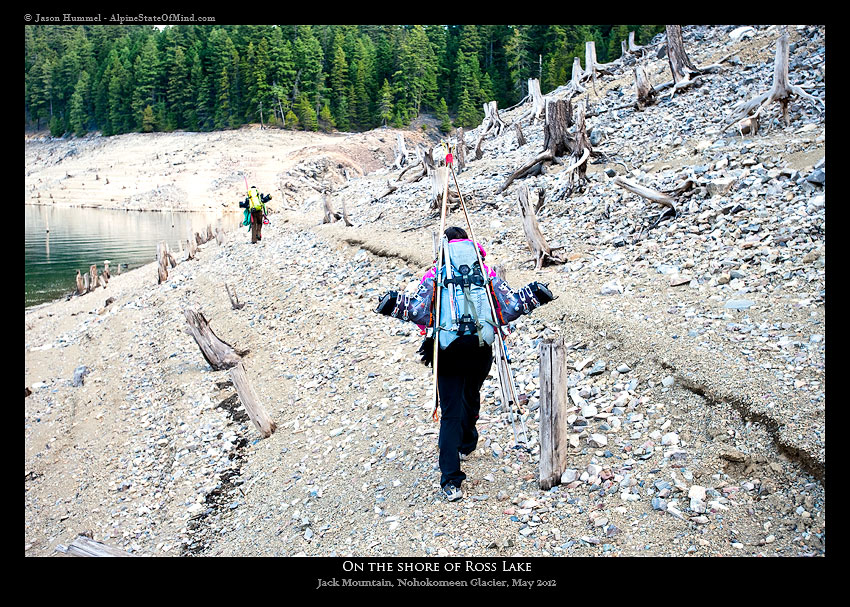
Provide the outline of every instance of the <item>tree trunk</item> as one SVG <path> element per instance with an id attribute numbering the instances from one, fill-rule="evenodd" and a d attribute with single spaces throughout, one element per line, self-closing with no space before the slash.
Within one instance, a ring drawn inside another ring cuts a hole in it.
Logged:
<path id="1" fill-rule="evenodd" d="M 519 122 L 515 122 L 515 130 L 517 141 L 517 147 L 523 147 L 527 142 L 521 129 Z"/>
<path id="2" fill-rule="evenodd" d="M 560 483 L 560 479 L 567 466 L 568 432 L 568 423 L 567 418 L 569 407 L 567 384 L 568 379 L 567 354 L 563 338 L 543 340 L 539 346 L 540 412 L 540 421 L 539 425 L 540 437 L 539 483 L 541 490 L 547 491 Z"/>
<path id="3" fill-rule="evenodd" d="M 161 241 L 157 248 L 158 276 L 158 285 L 166 281 L 168 277 L 167 267 L 168 263 L 167 255 L 165 247 L 165 242 Z"/>
<path id="4" fill-rule="evenodd" d="M 534 255 L 534 260 L 536 265 L 535 269 L 541 269 L 547 259 L 555 263 L 565 263 L 561 260 L 552 256 L 552 250 L 542 233 L 537 220 L 534 209 L 536 203 L 543 194 L 540 190 L 536 193 L 534 203 L 530 199 L 530 193 L 527 185 L 523 185 L 519 190 L 519 203 L 523 226 L 528 246 Z"/>
<path id="5" fill-rule="evenodd" d="M 397 133 L 397 143 L 396 154 L 394 162 L 392 166 L 393 169 L 397 168 L 401 168 L 408 163 L 407 156 L 407 152 L 404 139 L 401 133 Z"/>
<path id="6" fill-rule="evenodd" d="M 673 79 L 674 85 L 678 85 L 683 82 L 689 81 L 691 74 L 698 71 L 689 58 L 685 50 L 681 29 L 681 25 L 667 25 L 666 28 L 668 60 Z"/>
<path id="7" fill-rule="evenodd" d="M 485 136 L 489 134 L 491 130 L 495 129 L 495 136 L 498 137 L 506 127 L 506 126 L 499 116 L 496 101 L 492 101 L 484 104 L 485 117 L 479 129 L 479 134 L 475 150 L 475 159 L 482 159 L 482 153 L 481 146 Z"/>
<path id="8" fill-rule="evenodd" d="M 186 309 L 184 315 L 189 326 L 188 331 L 199 347 L 204 358 L 215 371 L 229 369 L 242 361 L 241 357 L 249 351 L 238 351 L 230 345 L 217 337 L 210 327 L 208 322 L 202 313 Z"/>
<path id="9" fill-rule="evenodd" d="M 538 164 L 553 161 L 555 157 L 570 153 L 572 152 L 568 129 L 571 123 L 571 113 L 569 101 L 557 99 L 547 104 L 546 109 L 546 120 L 544 126 L 544 150 L 535 157 L 527 162 L 510 176 L 496 192 L 498 194 L 504 191 L 515 179 L 524 177 L 534 172 Z"/>
<path id="10" fill-rule="evenodd" d="M 725 119 L 721 134 L 734 124 L 746 118 L 751 114 L 757 120 L 760 113 L 766 106 L 775 101 L 779 103 L 786 126 L 790 125 L 790 120 L 788 114 L 788 108 L 792 95 L 797 95 L 813 102 L 821 101 L 806 93 L 801 87 L 790 84 L 789 75 L 789 35 L 785 29 L 777 41 L 774 65 L 773 82 L 770 90 L 747 101 L 737 104 Z M 755 131 L 758 127 L 757 121 L 754 125 L 750 124 L 740 124 L 739 128 L 743 134 L 745 126 Z"/>
<path id="11" fill-rule="evenodd" d="M 247 376 L 244 364 L 241 361 L 230 368 L 229 375 L 237 391 L 240 401 L 244 407 L 249 417 L 264 438 L 268 438 L 276 429 L 276 424 L 269 416 L 259 401 L 255 392 Z"/>
<path id="12" fill-rule="evenodd" d="M 324 215 L 323 220 L 321 224 L 332 223 L 342 218 L 341 216 L 333 210 L 331 206 L 329 197 L 327 192 L 323 192 L 323 205 Z"/>
<path id="13" fill-rule="evenodd" d="M 642 66 L 638 66 L 634 69 L 636 93 L 637 97 L 636 105 L 636 109 L 641 110 L 655 103 L 657 94 L 651 85 Z"/>
<path id="14" fill-rule="evenodd" d="M 532 107 L 530 112 L 531 118 L 531 122 L 533 123 L 539 119 L 542 114 L 545 117 L 546 104 L 544 98 L 541 93 L 539 80 L 535 79 L 528 79 L 528 85 L 529 95 L 532 101 Z"/>
<path id="15" fill-rule="evenodd" d="M 463 127 L 459 127 L 457 131 L 457 145 L 456 152 L 458 168 L 458 173 L 466 168 L 466 162 L 465 158 L 466 152 L 466 145 L 464 139 L 464 131 Z"/>
<path id="16" fill-rule="evenodd" d="M 346 205 L 345 198 L 344 196 L 342 199 L 342 217 L 344 224 L 348 227 L 352 227 L 353 225 L 348 217 Z"/>
<path id="17" fill-rule="evenodd" d="M 92 264 L 90 267 L 89 276 L 90 274 L 90 280 L 91 290 L 95 290 L 98 285 L 98 273 L 96 265 Z"/>

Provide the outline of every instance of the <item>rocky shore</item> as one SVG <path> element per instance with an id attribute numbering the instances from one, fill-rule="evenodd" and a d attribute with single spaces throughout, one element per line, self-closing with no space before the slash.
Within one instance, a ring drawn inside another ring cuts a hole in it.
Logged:
<path id="1" fill-rule="evenodd" d="M 757 136 L 717 132 L 730 104 L 770 88 L 776 26 L 758 26 L 749 38 L 730 38 L 731 27 L 686 27 L 685 44 L 698 66 L 732 54 L 721 71 L 641 112 L 618 108 L 634 97 L 631 70 L 597 80 L 587 124 L 595 148 L 606 155 L 589 166 L 587 186 L 567 197 L 562 165 L 494 194 L 508 175 L 542 147 L 541 127 L 522 124 L 528 143 L 520 148 L 512 132 L 483 142 L 484 155 L 457 176 L 479 239 L 514 288 L 540 279 L 560 298 L 519 321 L 508 342 L 520 391 L 529 395 L 528 442 L 516 445 L 509 416 L 500 410 L 494 374 L 483 387 L 479 447 L 465 464 L 464 500 L 449 504 L 438 499 L 437 426 L 431 420 L 431 371 L 417 362 L 418 328 L 372 313 L 378 294 L 414 284 L 432 261 L 431 236 L 440 220 L 428 206 L 429 182 L 395 182 L 400 170 L 389 170 L 394 131 L 374 131 L 388 147 L 379 160 L 348 159 L 309 175 L 317 154 L 295 151 L 267 177 L 288 194 L 255 246 L 245 228 L 202 246 L 197 260 L 182 260 L 159 285 L 153 264 L 113 278 L 105 290 L 29 309 L 25 312 L 25 439 L 25 556 L 49 556 L 80 533 L 134 554 L 164 556 L 821 556 L 825 554 L 825 126 L 822 109 L 801 99 L 790 104 L 790 127 L 773 107 Z M 558 486 L 539 490 L 539 342 L 562 337 L 570 351 L 570 463 Z M 244 358 L 249 378 L 278 430 L 263 440 L 238 402 L 226 371 L 213 372 L 184 328 L 186 308 L 203 310 L 217 336 L 249 353 Z M 819 99 L 824 99 L 824 27 L 792 26 L 791 79 Z M 548 192 L 537 220 L 565 263 L 533 270 L 518 209 L 517 188 L 524 184 Z M 615 175 L 662 190 L 692 175 L 703 184 L 679 200 L 679 214 L 652 227 L 660 208 L 614 184 Z M 333 172 L 332 205 L 345 205 L 353 225 L 323 224 L 319 194 Z M 670 78 L 665 59 L 644 59 L 654 84 Z M 232 309 L 224 284 L 234 288 L 244 308 Z M 502 113 L 506 123 L 518 119 L 527 107 Z M 453 211 L 449 223 L 464 225 L 463 213 Z M 400 187 L 379 200 L 390 181 Z M 297 173 L 298 188 L 285 189 Z"/>

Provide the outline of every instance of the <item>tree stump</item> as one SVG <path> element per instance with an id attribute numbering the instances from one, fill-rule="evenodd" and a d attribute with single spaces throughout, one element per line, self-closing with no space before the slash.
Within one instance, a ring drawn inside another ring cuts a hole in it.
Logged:
<path id="1" fill-rule="evenodd" d="M 567 387 L 568 375 L 566 347 L 562 338 L 543 340 L 539 346 L 540 410 L 540 421 L 539 425 L 540 437 L 539 484 L 541 490 L 548 490 L 560 483 L 560 479 L 567 466 L 568 434 L 568 425 L 567 418 L 569 407 Z"/>
<path id="2" fill-rule="evenodd" d="M 353 225 L 350 220 L 347 211 L 345 197 L 342 197 L 342 217 L 344 224 L 348 227 L 352 227 Z"/>
<path id="3" fill-rule="evenodd" d="M 531 118 L 531 122 L 533 123 L 539 119 L 541 115 L 545 116 L 546 108 L 546 103 L 541 93 L 540 84 L 538 79 L 528 79 L 528 85 L 529 95 L 532 101 L 532 107 L 530 112 Z"/>
<path id="4" fill-rule="evenodd" d="M 522 131 L 519 123 L 514 123 L 517 142 L 517 147 L 523 147 L 527 142 Z"/>
<path id="5" fill-rule="evenodd" d="M 247 354 L 248 350 L 238 351 L 229 344 L 217 337 L 210 327 L 202 312 L 186 309 L 184 315 L 188 324 L 188 332 L 194 339 L 205 359 L 214 370 L 222 370 L 231 368 L 240 362 L 243 355 Z"/>
<path id="6" fill-rule="evenodd" d="M 498 194 L 506 190 L 509 185 L 516 179 L 524 177 L 532 173 L 537 165 L 548 162 L 552 162 L 555 158 L 572 152 L 572 139 L 568 130 L 571 123 L 571 111 L 569 101 L 558 99 L 548 103 L 546 109 L 546 120 L 544 124 L 544 150 L 526 163 L 512 174 L 508 178 L 496 192 Z"/>
<path id="7" fill-rule="evenodd" d="M 649 106 L 655 103 L 657 94 L 651 85 L 644 69 L 642 66 L 638 66 L 634 69 L 635 81 L 635 86 L 637 99 L 634 106 L 640 111 Z"/>
<path id="8" fill-rule="evenodd" d="M 773 84 L 770 90 L 747 101 L 738 103 L 724 120 L 725 125 L 719 133 L 723 134 L 729 127 L 747 118 L 752 112 L 752 118 L 756 120 L 755 125 L 748 123 L 739 126 L 743 136 L 745 126 L 754 131 L 758 128 L 758 116 L 765 107 L 775 101 L 779 103 L 786 126 L 790 125 L 788 110 L 792 95 L 797 95 L 813 102 L 821 101 L 806 93 L 801 87 L 790 84 L 789 75 L 789 35 L 785 29 L 777 41 L 776 51 L 774 63 Z"/>
<path id="9" fill-rule="evenodd" d="M 458 171 L 459 172 L 465 169 L 466 165 L 465 154 L 466 156 L 466 145 L 464 139 L 464 131 L 463 127 L 459 127 L 456 134 L 457 140 L 456 152 Z"/>
<path id="10" fill-rule="evenodd" d="M 322 224 L 333 223 L 338 220 L 341 219 L 341 215 L 337 213 L 332 209 L 327 190 L 323 194 L 323 219 Z"/>
<path id="11" fill-rule="evenodd" d="M 104 267 L 103 274 L 106 280 L 108 281 L 111 277 L 110 271 L 109 268 L 110 261 L 105 259 L 104 263 Z"/>
<path id="12" fill-rule="evenodd" d="M 401 168 L 408 163 L 406 146 L 405 145 L 405 141 L 401 133 L 397 133 L 397 139 L 396 154 L 394 162 L 392 166 L 392 169 Z"/>
<path id="13" fill-rule="evenodd" d="M 269 416 L 260 403 L 254 390 L 247 376 L 244 363 L 240 362 L 230 368 L 229 375 L 238 393 L 239 399 L 253 423 L 263 437 L 268 438 L 276 429 L 276 424 Z"/>
<path id="14" fill-rule="evenodd" d="M 475 159 L 481 159 L 483 155 L 481 148 L 484 139 L 491 131 L 495 129 L 495 136 L 498 137 L 506 127 L 506 126 L 499 116 L 496 101 L 492 101 L 484 104 L 485 117 L 479 129 L 479 134 L 475 149 Z"/>
<path id="15" fill-rule="evenodd" d="M 640 46 L 635 43 L 635 32 L 630 30 L 628 37 L 628 50 L 633 53 L 642 52 L 645 48 L 645 46 Z"/>
<path id="16" fill-rule="evenodd" d="M 535 269 L 541 269 L 546 261 L 550 261 L 554 263 L 565 263 L 552 254 L 553 249 L 549 245 L 542 233 L 537 220 L 534 208 L 536 204 L 542 196 L 542 191 L 538 190 L 534 196 L 535 200 L 532 203 L 528 185 L 523 185 L 519 190 L 519 204 L 523 224 L 523 228 L 528 246 L 534 255 Z"/>
<path id="17" fill-rule="evenodd" d="M 235 287 L 232 294 L 231 293 L 229 286 L 226 282 L 225 284 L 226 291 L 230 300 L 231 304 L 233 310 L 238 310 L 244 307 L 245 303 L 240 303 L 236 294 Z"/>
<path id="18" fill-rule="evenodd" d="M 99 284 L 98 279 L 98 273 L 97 268 L 95 264 L 90 266 L 89 276 L 90 274 L 90 285 L 92 291 L 96 289 Z"/>
<path id="19" fill-rule="evenodd" d="M 166 281 L 168 277 L 168 272 L 167 270 L 168 262 L 166 250 L 166 243 L 162 240 L 157 247 L 157 261 L 158 283 L 159 284 Z"/>
<path id="20" fill-rule="evenodd" d="M 79 269 L 77 269 L 76 280 L 76 295 L 82 295 L 87 291 L 85 282 L 83 280 L 81 273 Z"/>

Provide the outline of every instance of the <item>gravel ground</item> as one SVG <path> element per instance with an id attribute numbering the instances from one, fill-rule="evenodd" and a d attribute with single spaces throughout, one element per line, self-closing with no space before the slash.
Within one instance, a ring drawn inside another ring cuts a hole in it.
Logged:
<path id="1" fill-rule="evenodd" d="M 564 263 L 532 270 L 516 205 L 518 183 L 499 196 L 491 192 L 543 142 L 539 127 L 522 125 L 529 144 L 519 149 L 512 134 L 484 142 L 485 157 L 457 175 L 479 238 L 515 288 L 533 280 L 545 281 L 560 298 L 517 322 L 509 343 L 520 391 L 529 395 L 528 442 L 516 444 L 510 418 L 500 408 L 494 375 L 484 384 L 479 446 L 466 465 L 465 499 L 452 504 L 438 500 L 437 427 L 430 419 L 430 370 L 417 363 L 418 328 L 371 313 L 378 294 L 416 282 L 431 261 L 431 234 L 440 220 L 427 207 L 428 183 L 402 183 L 397 192 L 375 201 L 399 172 L 381 168 L 336 186 L 331 201 L 338 208 L 344 199 L 354 226 L 324 225 L 317 199 L 305 196 L 272 217 L 261 244 L 251 246 L 247 230 L 229 231 L 224 245 L 203 244 L 198 259 L 179 263 L 159 286 L 153 264 L 111 279 L 106 290 L 26 310 L 26 385 L 34 391 L 25 401 L 25 555 L 47 556 L 82 533 L 135 554 L 220 556 L 821 556 L 825 554 L 825 226 L 824 123 L 817 107 L 794 102 L 790 128 L 776 121 L 757 137 L 711 134 L 729 101 L 769 87 L 775 27 L 760 27 L 744 48 L 730 41 L 725 28 L 685 28 L 685 39 L 698 66 L 736 50 L 740 64 L 640 113 L 610 109 L 628 102 L 628 85 L 602 79 L 589 123 L 609 159 L 589 169 L 589 182 L 567 197 L 562 166 L 523 181 L 548 192 L 537 219 Z M 538 486 L 539 342 L 554 336 L 568 343 L 572 404 L 569 462 L 560 485 L 543 492 Z M 183 309 L 201 308 L 220 338 L 248 352 L 244 363 L 260 400 L 278 426 L 273 436 L 262 440 L 238 402 L 226 371 L 212 372 L 184 327 Z M 649 228 L 659 209 L 613 185 L 606 169 L 658 189 L 691 174 L 704 184 L 679 200 L 680 214 Z M 823 28 L 797 27 L 792 61 L 807 84 L 823 74 Z M 244 308 L 232 310 L 223 284 L 234 287 Z M 674 121 L 661 138 L 655 136 L 672 115 L 693 118 Z M 651 73 L 663 78 L 660 60 L 650 60 Z M 462 213 L 452 211 L 449 221 L 463 226 Z M 517 120 L 520 108 L 502 116 Z"/>

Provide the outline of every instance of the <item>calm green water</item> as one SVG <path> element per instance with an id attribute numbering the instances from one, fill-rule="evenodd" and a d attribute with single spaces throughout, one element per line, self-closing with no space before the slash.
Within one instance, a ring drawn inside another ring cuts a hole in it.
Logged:
<path id="1" fill-rule="evenodd" d="M 227 215 L 223 220 L 216 214 L 204 212 L 174 213 L 167 212 L 146 212 L 83 208 L 59 208 L 25 205 L 25 307 L 61 298 L 74 291 L 76 271 L 87 272 L 91 264 L 96 264 L 99 272 L 103 270 L 104 260 L 110 260 L 110 272 L 115 275 L 119 264 L 128 264 L 120 269 L 122 273 L 156 260 L 156 245 L 164 239 L 173 250 L 178 250 L 178 240 L 187 240 L 190 227 L 194 233 L 206 229 L 207 224 L 232 229 L 238 221 L 236 215 Z"/>

